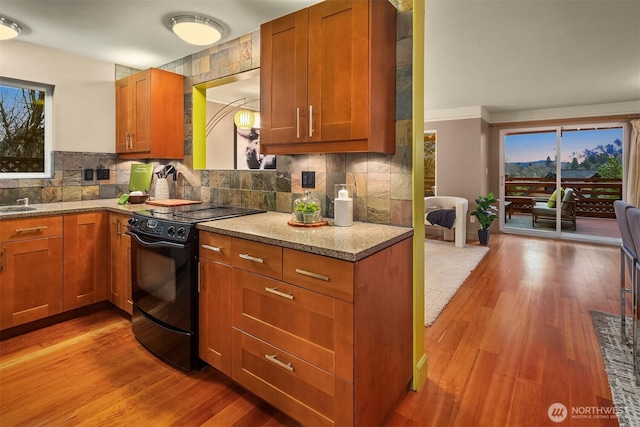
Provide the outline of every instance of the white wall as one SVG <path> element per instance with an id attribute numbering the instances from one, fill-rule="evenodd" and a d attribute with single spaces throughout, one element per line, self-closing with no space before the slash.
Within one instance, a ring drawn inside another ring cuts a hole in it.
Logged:
<path id="1" fill-rule="evenodd" d="M 91 59 L 57 50 L 18 41 L 2 41 L 0 45 L 0 75 L 11 78 L 54 85 L 53 104 L 53 151 L 98 152 L 111 153 L 115 152 L 115 64 Z"/>
<path id="2" fill-rule="evenodd" d="M 207 143 L 206 150 L 206 169 L 234 169 L 234 124 L 233 119 L 235 111 L 222 118 L 220 121 L 212 130 L 206 139 Z M 207 101 L 206 114 L 207 124 L 215 114 L 226 105 Z"/>
<path id="3" fill-rule="evenodd" d="M 427 121 L 424 125 L 424 129 L 437 130 L 436 151 L 437 155 L 436 164 L 437 177 L 436 178 L 437 194 L 443 196 L 454 196 L 466 198 L 469 202 L 469 213 L 475 209 L 475 199 L 480 195 L 485 195 L 492 190 L 497 195 L 498 188 L 490 188 L 490 178 L 489 164 L 491 155 L 489 144 L 489 124 L 480 118 L 472 118 L 459 120 Z M 477 224 L 471 224 L 467 217 L 467 233 L 468 239 L 477 239 Z"/>

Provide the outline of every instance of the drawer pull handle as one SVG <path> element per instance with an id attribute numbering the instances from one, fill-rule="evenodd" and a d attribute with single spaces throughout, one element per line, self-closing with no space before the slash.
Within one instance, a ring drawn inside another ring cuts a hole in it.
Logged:
<path id="1" fill-rule="evenodd" d="M 41 226 L 26 228 L 22 228 L 16 229 L 17 234 L 18 233 L 25 232 L 38 232 L 44 230 L 48 228 L 48 226 L 44 225 L 46 226 Z"/>
<path id="2" fill-rule="evenodd" d="M 293 294 L 289 293 L 285 293 L 278 290 L 274 286 L 273 288 L 267 287 L 265 287 L 265 291 L 288 299 L 293 300 L 294 298 Z"/>
<path id="3" fill-rule="evenodd" d="M 296 269 L 295 271 L 300 274 L 314 278 L 325 281 L 330 281 L 330 278 L 327 276 L 315 273 L 300 269 Z"/>
<path id="4" fill-rule="evenodd" d="M 216 247 L 205 244 L 203 244 L 200 246 L 204 249 L 205 249 L 216 252 L 221 252 L 221 248 L 220 247 Z"/>
<path id="5" fill-rule="evenodd" d="M 254 262 L 260 263 L 264 263 L 264 260 L 261 258 L 254 257 L 248 254 L 239 254 L 239 256 L 240 258 Z"/>
<path id="6" fill-rule="evenodd" d="M 276 354 L 271 355 L 265 354 L 265 358 L 271 362 L 293 373 L 294 369 L 291 363 L 285 363 L 278 360 Z"/>

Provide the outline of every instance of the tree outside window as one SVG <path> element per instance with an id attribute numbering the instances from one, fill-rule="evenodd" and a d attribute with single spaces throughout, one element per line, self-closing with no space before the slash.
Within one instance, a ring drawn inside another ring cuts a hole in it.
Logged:
<path id="1" fill-rule="evenodd" d="M 48 138 L 47 119 L 50 113 L 50 87 L 8 79 L 0 78 L 0 178 L 25 178 L 49 176 L 50 170 L 50 146 L 47 142 Z"/>

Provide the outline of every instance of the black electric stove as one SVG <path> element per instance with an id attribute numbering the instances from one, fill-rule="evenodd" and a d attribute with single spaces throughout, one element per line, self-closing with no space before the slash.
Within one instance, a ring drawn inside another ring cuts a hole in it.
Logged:
<path id="1" fill-rule="evenodd" d="M 198 231 L 195 227 L 196 223 L 265 212 L 262 210 L 220 205 L 203 204 L 135 211 L 130 219 L 127 233 L 131 238 L 131 280 L 133 307 L 132 328 L 134 335 L 143 346 L 162 359 L 184 370 L 198 369 L 202 364 L 198 357 L 198 258 L 199 246 Z"/>
<path id="2" fill-rule="evenodd" d="M 135 211 L 129 220 L 129 228 L 131 232 L 170 241 L 183 242 L 190 241 L 197 232 L 195 228 L 196 223 L 229 218 L 266 212 L 264 210 L 223 205 L 207 204 L 199 204 L 174 207 L 162 207 L 154 209 Z"/>

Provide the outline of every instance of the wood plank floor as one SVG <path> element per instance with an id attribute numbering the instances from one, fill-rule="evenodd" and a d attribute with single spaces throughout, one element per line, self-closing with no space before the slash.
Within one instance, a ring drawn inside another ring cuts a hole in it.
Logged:
<path id="1" fill-rule="evenodd" d="M 425 351 L 429 358 L 428 381 L 419 392 L 409 392 L 387 423 L 393 426 L 616 426 L 618 421 L 610 419 L 567 419 L 561 424 L 552 423 L 547 416 L 548 405 L 558 402 L 568 407 L 612 407 L 611 397 L 602 360 L 589 315 L 590 308 L 619 314 L 618 289 L 619 250 L 614 247 L 538 239 L 504 234 L 491 236 L 490 251 L 433 325 L 425 330 Z M 188 374 L 167 366 L 145 351 L 131 335 L 130 324 L 114 310 L 107 310 L 0 342 L 0 426 L 62 425 L 219 426 L 265 426 L 296 425 L 293 421 L 228 381 L 211 368 Z"/>

